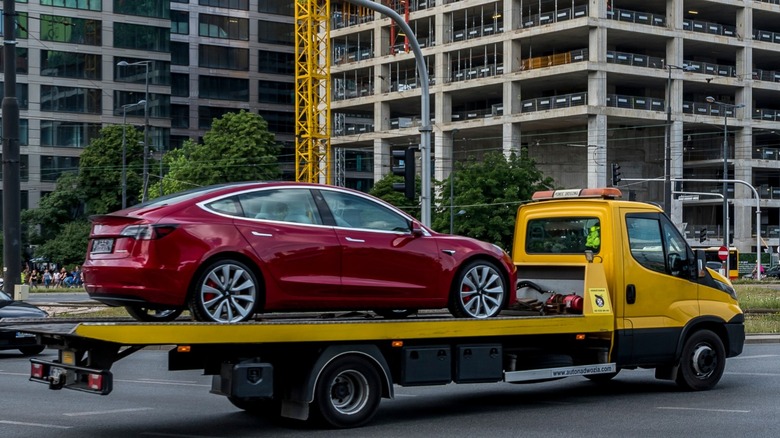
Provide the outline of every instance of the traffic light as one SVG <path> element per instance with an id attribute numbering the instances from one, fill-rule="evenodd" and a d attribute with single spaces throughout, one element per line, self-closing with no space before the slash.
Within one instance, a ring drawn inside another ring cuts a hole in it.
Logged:
<path id="1" fill-rule="evenodd" d="M 393 189 L 404 193 L 406 198 L 413 201 L 415 198 L 415 178 L 416 174 L 415 165 L 415 155 L 416 147 L 409 147 L 405 149 L 392 151 L 392 157 L 394 161 L 392 168 L 393 174 L 405 177 L 403 183 L 393 183 Z"/>
<path id="2" fill-rule="evenodd" d="M 611 166 L 612 173 L 611 184 L 613 186 L 617 186 L 621 180 L 622 178 L 621 179 L 622 174 L 620 170 L 620 165 L 617 163 L 612 163 Z"/>
<path id="3" fill-rule="evenodd" d="M 707 238 L 707 234 L 708 232 L 707 228 L 702 228 L 700 231 L 699 241 L 700 243 L 704 242 Z"/>

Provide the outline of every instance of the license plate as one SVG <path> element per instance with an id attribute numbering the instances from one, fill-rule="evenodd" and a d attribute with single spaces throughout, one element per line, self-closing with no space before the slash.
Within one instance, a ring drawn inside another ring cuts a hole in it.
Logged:
<path id="1" fill-rule="evenodd" d="M 96 239 L 92 241 L 91 253 L 111 253 L 113 249 L 113 245 L 114 241 L 113 239 Z"/>

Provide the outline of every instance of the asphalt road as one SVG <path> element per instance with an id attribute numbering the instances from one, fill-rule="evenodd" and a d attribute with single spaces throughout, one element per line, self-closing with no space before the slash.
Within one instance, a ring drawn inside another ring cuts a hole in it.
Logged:
<path id="1" fill-rule="evenodd" d="M 780 344 L 752 344 L 739 358 L 729 359 L 724 377 L 713 391 L 695 393 L 680 391 L 673 382 L 655 380 L 651 370 L 622 371 L 614 381 L 602 386 L 578 377 L 534 385 L 484 384 L 405 388 L 397 387 L 395 400 L 383 400 L 375 420 L 364 428 L 342 431 L 320 430 L 296 423 L 273 421 L 248 415 L 236 409 L 223 397 L 209 394 L 210 378 L 193 371 L 167 372 L 164 350 L 144 350 L 120 361 L 114 366 L 115 388 L 112 394 L 103 397 L 69 390 L 53 391 L 43 385 L 27 381 L 29 361 L 14 352 L 0 352 L 0 386 L 3 396 L 0 412 L 0 436 L 7 438 L 43 436 L 54 438 L 89 437 L 257 437 L 261 436 L 296 437 L 439 437 L 708 437 L 775 437 L 780 426 L 780 366 Z M 46 350 L 44 357 L 53 358 L 53 352 Z"/>

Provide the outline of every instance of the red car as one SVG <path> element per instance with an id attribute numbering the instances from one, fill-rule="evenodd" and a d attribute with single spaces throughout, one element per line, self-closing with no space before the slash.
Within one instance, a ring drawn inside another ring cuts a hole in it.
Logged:
<path id="1" fill-rule="evenodd" d="M 134 318 L 144 321 L 163 321 L 175 319 L 187 308 L 196 320 L 214 322 L 239 322 L 249 320 L 258 312 L 315 310 L 371 310 L 384 317 L 403 317 L 419 309 L 448 308 L 454 316 L 480 318 L 495 316 L 515 299 L 516 270 L 509 256 L 496 246 L 469 238 L 436 233 L 399 209 L 365 193 L 332 186 L 303 183 L 265 183 L 253 182 L 204 187 L 163 197 L 107 215 L 93 216 L 87 259 L 83 266 L 85 287 L 92 299 L 114 306 L 124 306 Z"/>

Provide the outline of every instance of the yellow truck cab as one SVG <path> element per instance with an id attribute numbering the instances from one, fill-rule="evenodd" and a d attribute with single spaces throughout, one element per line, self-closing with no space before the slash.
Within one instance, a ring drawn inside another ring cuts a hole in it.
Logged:
<path id="1" fill-rule="evenodd" d="M 740 355 L 744 342 L 744 315 L 738 304 L 734 288 L 728 279 L 705 267 L 703 253 L 695 253 L 662 210 L 653 204 L 621 200 L 622 194 L 618 188 L 538 191 L 531 202 L 518 208 L 512 257 L 518 268 L 519 299 L 537 297 L 541 293 L 566 293 L 572 284 L 579 284 L 589 264 L 602 264 L 614 318 L 614 333 L 610 361 L 616 363 L 617 369 L 656 368 L 656 378 L 676 380 L 681 386 L 694 390 L 709 389 L 719 381 L 725 367 L 725 358 Z"/>

